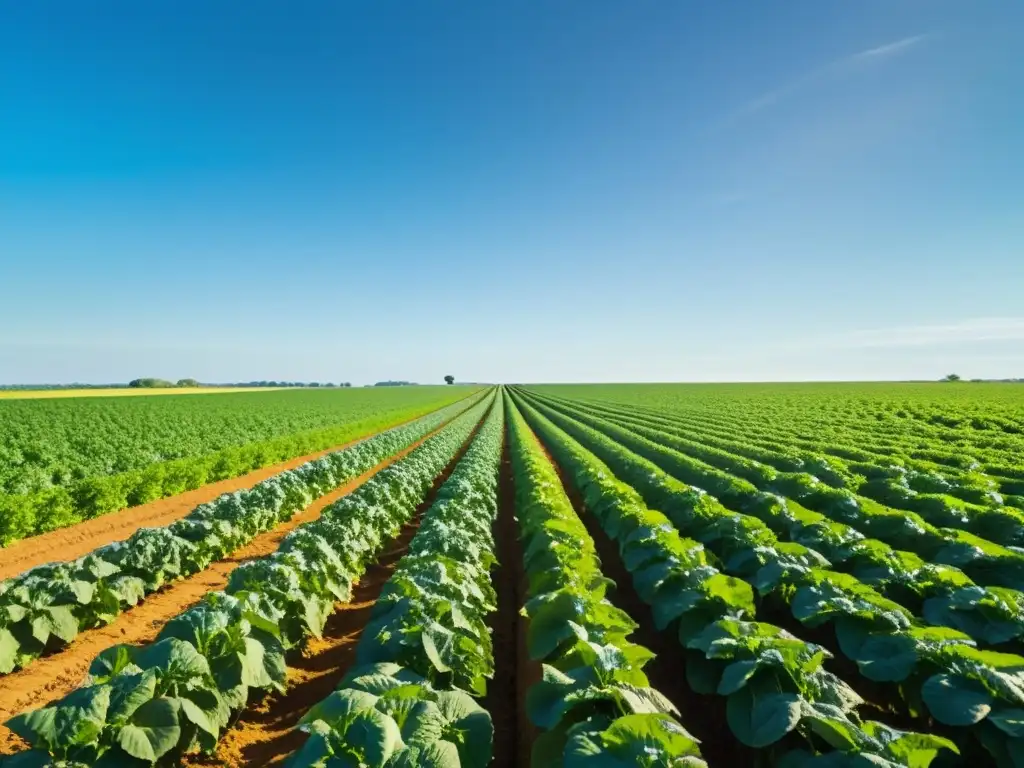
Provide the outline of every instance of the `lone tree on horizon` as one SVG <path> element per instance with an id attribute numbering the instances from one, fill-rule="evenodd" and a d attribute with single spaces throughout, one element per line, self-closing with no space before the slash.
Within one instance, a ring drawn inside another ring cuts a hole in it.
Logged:
<path id="1" fill-rule="evenodd" d="M 454 376 L 450 375 L 446 375 L 444 378 L 445 382 L 449 385 L 453 385 L 455 380 Z"/>
<path id="2" fill-rule="evenodd" d="M 952 373 L 946 376 L 941 380 L 944 382 L 957 382 L 961 380 L 961 378 L 958 374 Z"/>

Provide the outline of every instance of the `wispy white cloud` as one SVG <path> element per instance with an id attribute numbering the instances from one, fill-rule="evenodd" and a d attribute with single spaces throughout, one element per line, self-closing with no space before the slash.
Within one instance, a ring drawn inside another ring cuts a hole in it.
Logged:
<path id="1" fill-rule="evenodd" d="M 880 62 L 901 55 L 929 38 L 928 34 L 918 34 L 859 51 L 832 61 L 795 78 L 791 81 L 776 88 L 767 91 L 752 99 L 739 108 L 735 114 L 733 119 L 748 116 L 766 109 L 805 89 L 841 76 L 851 71 L 854 67 L 871 62 Z"/>
<path id="2" fill-rule="evenodd" d="M 1024 341 L 1024 317 L 971 318 L 948 323 L 891 327 L 857 330 L 806 337 L 770 346 L 770 350 L 800 352 L 810 351 L 926 347 L 950 347 L 989 342 Z"/>
<path id="3" fill-rule="evenodd" d="M 866 49 L 848 57 L 849 62 L 886 58 L 903 52 L 927 39 L 927 35 L 922 34 L 906 37 L 896 41 L 875 47 Z"/>
<path id="4" fill-rule="evenodd" d="M 932 325 L 908 326 L 856 331 L 837 339 L 840 347 L 895 347 L 951 345 L 978 342 L 1024 340 L 1024 317 L 968 319 L 953 323 Z"/>

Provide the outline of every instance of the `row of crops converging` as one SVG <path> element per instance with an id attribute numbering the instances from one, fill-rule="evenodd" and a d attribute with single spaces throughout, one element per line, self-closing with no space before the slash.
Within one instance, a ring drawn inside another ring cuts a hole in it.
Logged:
<path id="1" fill-rule="evenodd" d="M 305 735 L 281 760 L 294 768 L 384 766 L 751 766 L 803 768 L 987 765 L 1024 768 L 1024 515 L 1001 489 L 979 483 L 978 472 L 915 459 L 887 465 L 882 454 L 853 446 L 845 458 L 716 418 L 513 387 L 485 392 L 199 508 L 167 528 L 146 530 L 73 562 L 38 568 L 0 585 L 0 673 L 16 674 L 188 574 L 196 573 L 302 510 L 313 500 L 389 460 L 362 484 L 283 537 L 274 553 L 238 565 L 226 586 L 166 622 L 151 643 L 113 646 L 96 656 L 82 685 L 50 704 L 18 715 L 6 724 L 28 747 L 0 760 L 2 768 L 175 765 L 197 753 L 215 754 L 246 711 L 287 691 L 296 662 L 404 529 L 413 531 L 362 625 L 354 655 L 329 694 L 308 705 L 296 727 Z"/>

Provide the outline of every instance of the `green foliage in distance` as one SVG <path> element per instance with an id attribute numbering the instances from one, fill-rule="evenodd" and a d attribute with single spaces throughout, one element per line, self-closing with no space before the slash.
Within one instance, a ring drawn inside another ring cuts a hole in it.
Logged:
<path id="1" fill-rule="evenodd" d="M 472 388 L 421 387 L 398 390 L 339 390 L 218 394 L 200 397 L 38 399 L 0 401 L 0 546 L 121 509 L 176 494 L 299 456 L 330 448 L 397 423 L 416 418 L 471 394 Z"/>
<path id="2" fill-rule="evenodd" d="M 120 613 L 176 579 L 194 574 L 239 548 L 307 506 L 314 499 L 356 477 L 437 428 L 470 405 L 460 402 L 278 475 L 245 490 L 227 494 L 198 506 L 183 518 L 161 528 L 142 528 L 125 541 L 106 545 L 74 561 L 43 565 L 0 583 L 0 674 L 6 674 L 50 651 L 60 650 L 81 631 L 112 622 Z"/>
<path id="3" fill-rule="evenodd" d="M 183 753 L 212 750 L 229 721 L 247 704 L 251 691 L 281 689 L 287 670 L 287 651 L 301 647 L 308 637 L 319 637 L 336 602 L 348 599 L 351 586 L 411 515 L 490 405 L 490 397 L 459 416 L 401 460 L 374 475 L 368 482 L 324 511 L 322 517 L 289 533 L 273 555 L 243 563 L 233 571 L 225 592 L 215 592 L 167 624 L 153 643 L 140 647 L 114 646 L 95 658 L 85 685 L 53 704 L 12 718 L 5 724 L 33 747 L 15 759 L 31 765 L 33 760 L 65 760 L 104 768 L 170 762 Z"/>

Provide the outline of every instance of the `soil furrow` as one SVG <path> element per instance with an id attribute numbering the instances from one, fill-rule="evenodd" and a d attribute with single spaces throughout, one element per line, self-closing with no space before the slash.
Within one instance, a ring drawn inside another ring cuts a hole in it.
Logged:
<path id="1" fill-rule="evenodd" d="M 526 690 L 541 677 L 539 664 L 530 661 L 526 652 L 525 635 L 526 620 L 520 616 L 526 587 L 515 510 L 514 484 L 506 434 L 500 470 L 498 511 L 494 526 L 495 547 L 498 563 L 492 572 L 492 583 L 496 589 L 498 601 L 497 610 L 490 616 L 495 662 L 495 673 L 482 704 L 491 715 L 495 731 L 492 767 L 497 768 L 514 768 L 529 764 L 535 729 L 526 716 L 525 703 Z"/>
<path id="2" fill-rule="evenodd" d="M 328 696 L 355 661 L 358 643 L 382 589 L 418 528 L 419 517 L 405 525 L 377 562 L 369 567 L 363 577 L 353 588 L 351 602 L 338 605 L 327 623 L 322 638 L 310 640 L 299 658 L 289 659 L 288 690 L 283 694 L 267 695 L 250 706 L 224 735 L 214 756 L 191 755 L 182 760 L 185 766 L 263 766 L 280 764 L 305 741 L 305 734 L 295 729 L 297 722 L 314 705 Z"/>
<path id="3" fill-rule="evenodd" d="M 232 478 L 216 482 L 170 497 L 114 512 L 64 528 L 18 541 L 0 550 L 0 580 L 12 577 L 34 567 L 52 562 L 56 559 L 71 560 L 85 555 L 106 544 L 127 539 L 140 528 L 166 526 L 184 517 L 200 504 L 211 501 L 224 494 L 250 488 L 262 481 L 333 452 L 339 451 L 371 436 L 414 420 L 408 419 L 363 435 L 337 446 L 266 467 Z"/>
<path id="4" fill-rule="evenodd" d="M 206 593 L 225 588 L 232 571 L 242 562 L 271 554 L 288 532 L 319 517 L 323 509 L 360 486 L 378 472 L 408 454 L 427 439 L 428 435 L 343 486 L 320 498 L 288 521 L 261 535 L 226 559 L 218 561 L 193 576 L 180 580 L 149 596 L 141 604 L 124 612 L 111 624 L 82 633 L 63 651 L 39 659 L 24 669 L 0 678 L 0 723 L 22 712 L 42 706 L 67 694 L 82 682 L 92 661 L 100 652 L 115 644 L 142 644 L 153 640 L 166 622 L 203 598 Z M 8 754 L 24 748 L 24 742 L 0 724 L 0 754 Z"/>
<path id="5" fill-rule="evenodd" d="M 284 694 L 270 694 L 246 708 L 237 721 L 222 737 L 214 755 L 188 755 L 182 763 L 189 766 L 222 766 L 226 767 L 279 765 L 304 742 L 306 735 L 294 727 L 308 710 L 331 693 L 355 661 L 358 642 L 379 595 L 418 529 L 421 517 L 434 502 L 436 495 L 472 442 L 486 417 L 486 413 L 456 454 L 435 480 L 430 491 L 398 534 L 388 545 L 377 560 L 354 586 L 351 601 L 337 605 L 325 628 L 322 638 L 309 640 L 299 657 L 289 658 L 288 689 Z"/>

